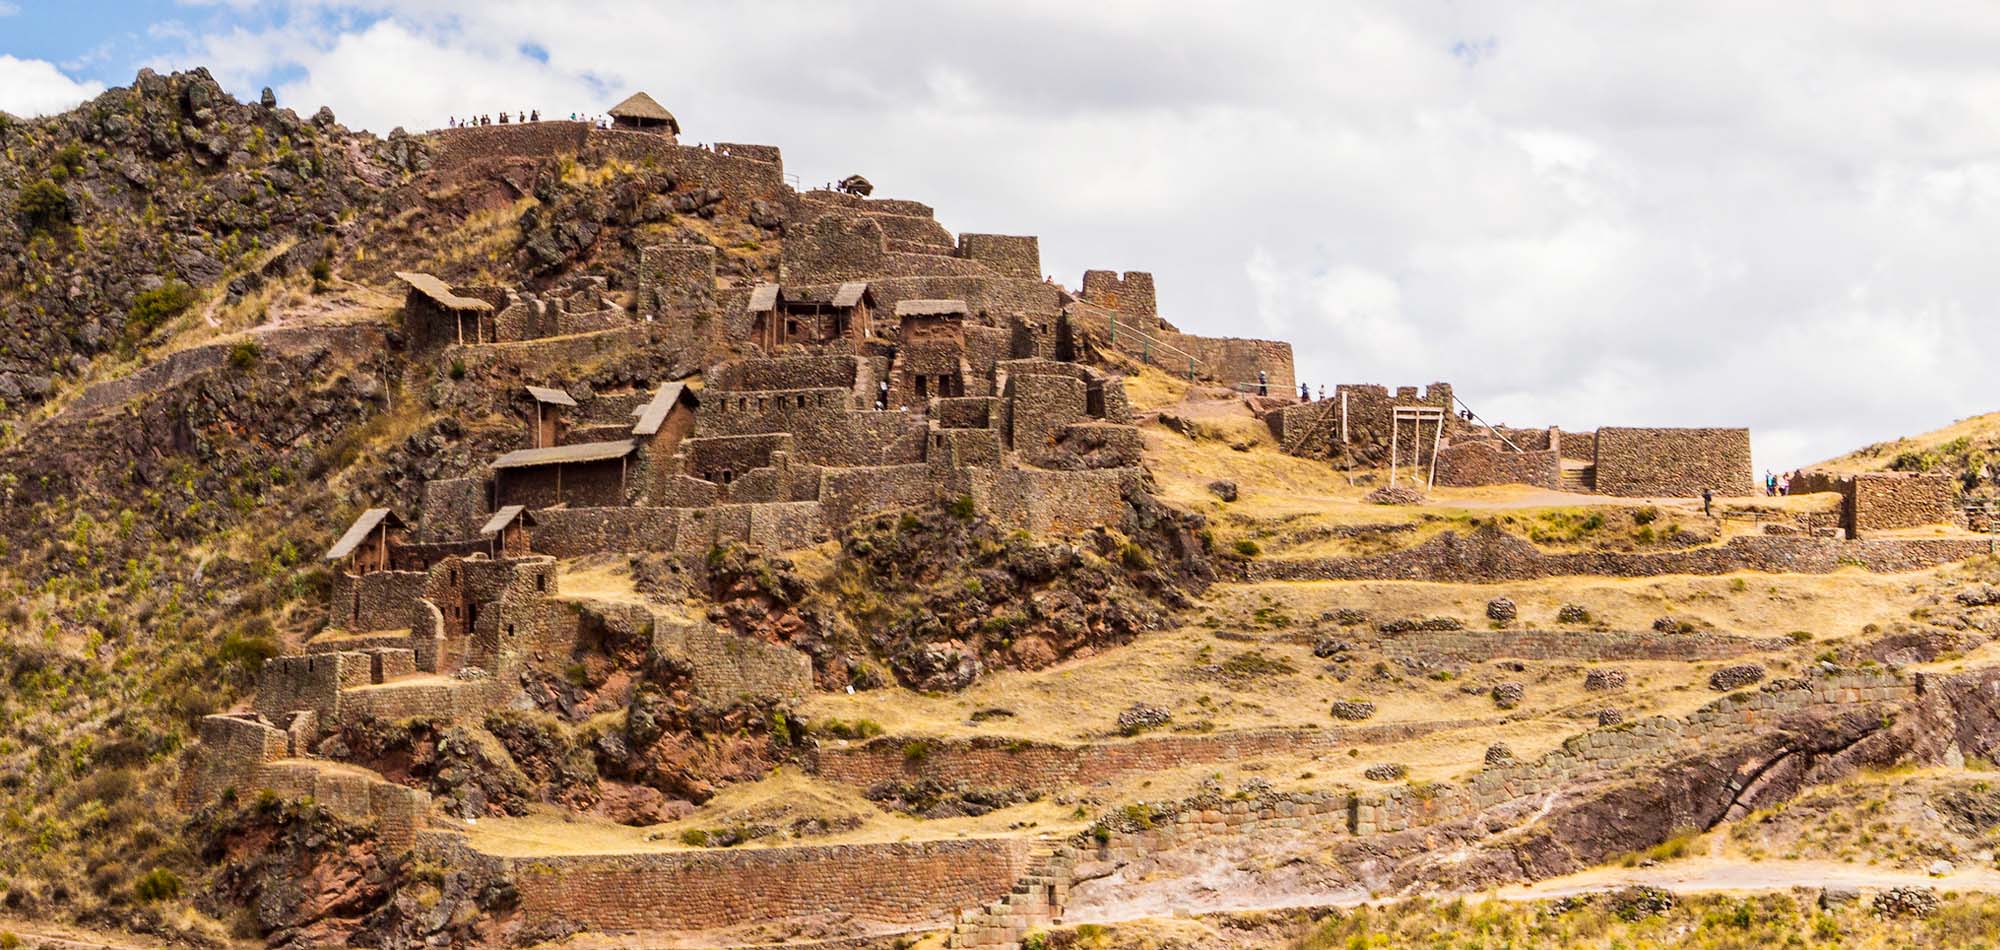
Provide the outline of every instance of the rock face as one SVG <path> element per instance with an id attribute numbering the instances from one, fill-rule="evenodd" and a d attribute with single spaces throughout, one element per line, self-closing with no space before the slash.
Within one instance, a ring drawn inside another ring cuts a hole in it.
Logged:
<path id="1" fill-rule="evenodd" d="M 1210 483 L 1207 487 L 1210 492 L 1224 502 L 1235 502 L 1239 496 L 1236 482 L 1228 480 L 1218 480 Z"/>
<path id="2" fill-rule="evenodd" d="M 1876 895 L 1870 906 L 1871 912 L 1879 916 L 1923 918 L 1936 912 L 1939 901 L 1934 889 L 1923 887 L 1903 886 L 1890 888 Z"/>
<path id="3" fill-rule="evenodd" d="M 1525 697 L 1525 688 L 1522 683 L 1512 682 L 1506 682 L 1494 686 L 1491 691 L 1491 697 L 1498 709 L 1507 710 L 1518 707 Z"/>
<path id="4" fill-rule="evenodd" d="M 1117 729 L 1121 734 L 1129 736 L 1145 731 L 1162 727 L 1172 722 L 1173 716 L 1169 711 L 1160 707 L 1142 703 L 1133 705 L 1120 713 L 1116 720 Z"/>
<path id="5" fill-rule="evenodd" d="M 1331 703 L 1331 714 L 1333 718 L 1345 721 L 1362 721 L 1373 717 L 1376 711 L 1376 705 L 1371 702 L 1355 700 L 1342 700 Z"/>
<path id="6" fill-rule="evenodd" d="M 1752 663 L 1727 666 L 1713 673 L 1709 680 L 1710 688 L 1717 691 L 1726 692 L 1756 683 L 1765 677 L 1765 669 L 1760 665 Z"/>
<path id="7" fill-rule="evenodd" d="M 1417 505 L 1423 502 L 1423 495 L 1415 490 L 1399 487 L 1384 486 L 1368 493 L 1363 499 L 1369 503 L 1384 505 Z"/>
<path id="8" fill-rule="evenodd" d="M 0 418 L 41 401 L 99 355 L 127 352 L 160 328 L 163 310 L 145 305 L 142 295 L 180 287 L 200 290 L 233 275 L 255 278 L 265 251 L 337 231 L 356 208 L 373 204 L 398 171 L 373 136 L 351 134 L 337 125 L 305 123 L 289 110 L 238 102 L 223 91 L 205 69 L 163 75 L 143 70 L 132 87 L 113 88 L 68 113 L 37 119 L 0 122 L 0 152 L 19 174 L 0 174 L 0 289 L 0 333 L 9 343 L 0 354 Z M 17 215 L 19 207 L 45 207 L 49 210 Z"/>
<path id="9" fill-rule="evenodd" d="M 1629 677 L 1626 671 L 1619 669 L 1592 669 L 1585 674 L 1584 687 L 1587 691 L 1605 691 L 1621 689 L 1627 685 Z"/>

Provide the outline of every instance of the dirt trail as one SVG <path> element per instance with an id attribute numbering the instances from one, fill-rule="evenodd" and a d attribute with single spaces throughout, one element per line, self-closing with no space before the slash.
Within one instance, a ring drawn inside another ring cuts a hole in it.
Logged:
<path id="1" fill-rule="evenodd" d="M 44 922 L 28 922 L 17 919 L 0 917 L 0 933 L 10 934 L 19 939 L 20 945 L 28 950 L 159 950 L 170 945 L 159 941 L 127 934 L 105 934 L 74 929 Z"/>
<path id="2" fill-rule="evenodd" d="M 1711 844 L 1710 854 L 1669 862 L 1649 868 L 1604 867 L 1538 882 L 1505 886 L 1493 891 L 1425 894 L 1429 897 L 1531 901 L 1613 890 L 1634 885 L 1649 885 L 1679 894 L 1757 892 L 1826 887 L 1878 890 L 1900 886 L 1932 887 L 1942 891 L 2000 893 L 2000 869 L 1964 867 L 1944 876 L 1835 862 L 1773 860 L 1756 862 L 1715 856 L 1718 845 Z M 1232 887 L 1082 908 L 1073 908 L 1063 921 L 1066 926 L 1086 923 L 1109 924 L 1189 913 L 1248 912 L 1317 907 L 1350 907 L 1394 901 L 1402 897 L 1374 897 L 1361 888 L 1278 892 Z"/>

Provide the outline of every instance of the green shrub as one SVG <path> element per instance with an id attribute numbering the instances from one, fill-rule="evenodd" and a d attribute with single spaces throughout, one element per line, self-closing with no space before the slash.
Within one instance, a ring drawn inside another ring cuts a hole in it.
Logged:
<path id="1" fill-rule="evenodd" d="M 883 726 L 875 720 L 865 718 L 849 721 L 833 718 L 814 721 L 812 728 L 814 732 L 837 738 L 852 740 L 867 739 L 882 735 L 885 731 Z"/>
<path id="2" fill-rule="evenodd" d="M 246 339 L 239 342 L 232 346 L 228 356 L 228 362 L 231 367 L 239 372 L 246 372 L 256 365 L 261 356 L 261 348 L 255 341 Z"/>
<path id="3" fill-rule="evenodd" d="M 466 366 L 462 360 L 454 358 L 449 367 L 449 374 L 451 379 L 456 380 L 460 380 L 464 378 L 467 371 Z"/>
<path id="4" fill-rule="evenodd" d="M 1247 557 L 1255 557 L 1261 553 L 1261 548 L 1255 541 L 1247 539 L 1241 539 L 1234 542 L 1233 548 L 1237 554 Z"/>
<path id="5" fill-rule="evenodd" d="M 948 513 L 953 517 L 963 521 L 971 521 L 976 515 L 977 511 L 976 502 L 970 494 L 958 496 L 948 504 Z"/>
<path id="6" fill-rule="evenodd" d="M 707 847 L 710 842 L 710 834 L 704 829 L 687 829 L 680 833 L 679 840 L 682 844 L 692 847 Z"/>
<path id="7" fill-rule="evenodd" d="M 928 759 L 931 751 L 929 743 L 923 740 L 915 740 L 905 744 L 903 751 L 903 757 L 906 763 L 915 764 L 921 763 Z"/>
<path id="8" fill-rule="evenodd" d="M 179 898 L 182 891 L 182 882 L 178 875 L 166 868 L 155 867 L 140 878 L 134 885 L 135 896 L 143 903 L 148 903 Z"/>
<path id="9" fill-rule="evenodd" d="M 72 142 L 53 153 L 49 172 L 52 179 L 61 181 L 80 173 L 84 166 L 84 152 L 80 143 Z"/>
<path id="10" fill-rule="evenodd" d="M 33 232 L 51 230 L 69 221 L 71 215 L 70 200 L 66 192 L 53 181 L 43 178 L 35 181 L 24 187 L 16 198 L 15 211 L 28 231 Z"/>
<path id="11" fill-rule="evenodd" d="M 309 274 L 316 283 L 323 284 L 331 280 L 332 272 L 332 265 L 330 257 L 320 256 L 309 266 Z"/>
<path id="12" fill-rule="evenodd" d="M 186 284 L 176 280 L 170 280 L 155 289 L 138 294 L 128 312 L 127 328 L 139 337 L 144 337 L 162 325 L 187 311 L 196 300 L 196 292 Z"/>

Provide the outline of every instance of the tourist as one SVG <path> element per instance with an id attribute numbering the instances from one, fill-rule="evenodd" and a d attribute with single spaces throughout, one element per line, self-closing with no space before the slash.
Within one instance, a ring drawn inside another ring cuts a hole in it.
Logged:
<path id="1" fill-rule="evenodd" d="M 1307 383 L 1300 382 L 1299 402 L 1304 403 L 1310 401 L 1310 389 Z"/>
<path id="2" fill-rule="evenodd" d="M 530 111 L 530 121 L 538 123 L 540 121 L 539 114 L 539 109 Z"/>
<path id="3" fill-rule="evenodd" d="M 1778 487 L 1780 496 L 1788 496 L 1792 480 L 1792 473 L 1787 473 L 1780 478 Z"/>
<path id="4" fill-rule="evenodd" d="M 1268 382 L 1266 372 L 1259 369 L 1257 376 L 1258 395 L 1263 396 L 1268 396 Z"/>
<path id="5" fill-rule="evenodd" d="M 1712 513 L 1713 491 L 1709 488 L 1704 488 L 1702 494 L 1704 517 L 1713 517 Z"/>
<path id="6" fill-rule="evenodd" d="M 1324 384 L 1320 384 L 1318 391 L 1318 396 L 1319 400 L 1323 401 L 1327 398 Z"/>

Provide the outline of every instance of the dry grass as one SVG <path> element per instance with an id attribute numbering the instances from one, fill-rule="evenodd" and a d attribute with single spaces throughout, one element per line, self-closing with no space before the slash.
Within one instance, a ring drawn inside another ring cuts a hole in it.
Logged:
<path id="1" fill-rule="evenodd" d="M 484 853 L 509 856 L 530 856 L 700 850 L 683 841 L 683 833 L 763 824 L 783 829 L 799 821 L 823 820 L 836 825 L 853 823 L 853 827 L 827 834 L 796 837 L 782 832 L 752 839 L 736 848 L 749 849 L 826 844 L 872 843 L 1047 833 L 1069 834 L 1087 825 L 1073 810 L 1048 801 L 1017 806 L 974 818 L 922 820 L 883 810 L 852 789 L 819 781 L 786 766 L 755 783 L 729 786 L 688 818 L 638 829 L 551 808 L 521 818 L 483 819 L 462 825 L 470 843 Z"/>
<path id="2" fill-rule="evenodd" d="M 2000 413 L 1989 413 L 1963 419 L 1937 430 L 1870 445 L 1844 455 L 1824 461 L 1809 467 L 1846 473 L 1884 471 L 1899 454 L 1906 452 L 1920 452 L 1962 439 L 1977 444 L 2000 442 Z"/>

